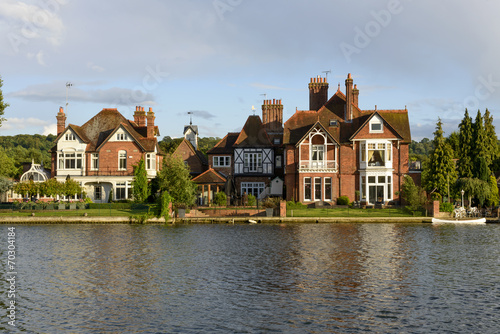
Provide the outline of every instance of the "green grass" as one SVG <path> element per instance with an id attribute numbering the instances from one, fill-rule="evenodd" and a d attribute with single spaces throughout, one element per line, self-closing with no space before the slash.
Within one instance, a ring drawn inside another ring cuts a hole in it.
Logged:
<path id="1" fill-rule="evenodd" d="M 44 217 L 60 217 L 83 216 L 86 212 L 88 217 L 116 216 L 131 217 L 148 213 L 147 207 L 139 209 L 89 209 L 67 210 L 18 210 L 14 211 L 12 210 L 3 210 L 0 212 L 0 216 L 16 216 L 21 217 L 26 216 L 30 216 L 35 212 L 35 216 Z M 156 212 L 152 206 L 150 213 L 154 214 Z"/>
<path id="2" fill-rule="evenodd" d="M 335 208 L 331 209 L 319 208 L 309 208 L 307 209 L 301 209 L 287 210 L 287 217 L 411 217 L 414 215 L 402 209 L 398 208 L 373 209 L 347 208 Z M 420 214 L 416 213 L 415 216 L 420 216 Z"/>

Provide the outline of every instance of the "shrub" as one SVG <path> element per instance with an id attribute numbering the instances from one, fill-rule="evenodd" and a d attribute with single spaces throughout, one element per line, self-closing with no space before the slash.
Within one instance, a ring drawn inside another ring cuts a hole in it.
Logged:
<path id="1" fill-rule="evenodd" d="M 453 204 L 452 203 L 444 202 L 442 204 L 441 202 L 439 208 L 440 212 L 453 212 L 454 208 Z"/>
<path id="2" fill-rule="evenodd" d="M 287 209 L 289 210 L 293 210 L 306 209 L 307 207 L 306 205 L 300 202 L 288 201 L 287 204 Z"/>
<path id="3" fill-rule="evenodd" d="M 226 192 L 217 192 L 214 198 L 214 203 L 218 206 L 225 206 L 227 203 L 227 197 L 225 193 Z"/>
<path id="4" fill-rule="evenodd" d="M 279 207 L 280 201 L 280 199 L 276 197 L 268 197 L 263 201 L 262 206 L 265 208 L 275 208 Z"/>
<path id="5" fill-rule="evenodd" d="M 337 198 L 337 205 L 349 205 L 349 198 L 346 196 L 341 196 Z"/>
<path id="6" fill-rule="evenodd" d="M 251 206 L 255 206 L 256 204 L 256 199 L 254 195 L 250 194 L 248 196 L 248 205 Z"/>

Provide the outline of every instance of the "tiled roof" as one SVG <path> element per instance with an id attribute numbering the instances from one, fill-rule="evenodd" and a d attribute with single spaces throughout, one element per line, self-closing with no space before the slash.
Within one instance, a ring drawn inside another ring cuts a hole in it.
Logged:
<path id="1" fill-rule="evenodd" d="M 216 171 L 211 168 L 209 169 L 203 173 L 192 179 L 192 181 L 198 184 L 224 184 L 227 180 L 226 178 Z"/>
<path id="2" fill-rule="evenodd" d="M 182 146 L 180 145 L 186 145 L 193 153 L 198 159 L 200 161 L 202 165 L 208 165 L 208 161 L 204 154 L 200 151 L 194 148 L 194 147 L 190 141 L 184 138 L 179 144 L 175 150 L 174 153 Z"/>
<path id="3" fill-rule="evenodd" d="M 361 110 L 353 104 L 352 107 L 352 120 L 348 122 L 345 121 L 345 96 L 339 89 L 329 100 L 324 106 L 317 111 L 298 111 L 285 122 L 283 144 L 297 144 L 310 129 L 318 122 L 322 125 L 337 142 L 342 143 L 350 142 L 351 138 L 367 121 L 376 111 L 398 135 L 402 138 L 403 142 L 411 143 L 411 135 L 407 110 Z M 337 121 L 338 126 L 330 126 L 331 119 Z"/>
<path id="4" fill-rule="evenodd" d="M 232 154 L 233 152 L 233 146 L 237 139 L 239 135 L 239 133 L 228 133 L 225 137 L 220 140 L 214 147 L 207 152 L 207 154 Z"/>
<path id="5" fill-rule="evenodd" d="M 253 115 L 254 116 L 249 116 L 244 126 L 234 144 L 234 147 L 268 147 L 272 145 L 270 138 L 262 124 L 262 122 L 259 116 Z"/>
<path id="6" fill-rule="evenodd" d="M 67 126 L 72 129 L 83 141 L 87 143 L 87 151 L 96 151 L 103 143 L 107 141 L 110 137 L 119 127 L 123 127 L 145 151 L 150 152 L 155 151 L 155 146 L 159 152 L 156 138 L 147 138 L 147 127 L 137 127 L 135 122 L 127 120 L 116 108 L 105 108 L 81 126 L 71 125 Z M 158 133 L 158 129 L 155 125 L 155 133 Z"/>

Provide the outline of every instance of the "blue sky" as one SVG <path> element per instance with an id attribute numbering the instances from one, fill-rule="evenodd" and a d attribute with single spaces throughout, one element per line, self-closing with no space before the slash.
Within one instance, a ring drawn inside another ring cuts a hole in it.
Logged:
<path id="1" fill-rule="evenodd" d="M 239 131 L 255 105 L 259 114 L 263 98 L 283 100 L 285 121 L 298 109 L 308 109 L 308 84 L 310 79 L 329 71 L 330 97 L 341 83 L 342 92 L 347 73 L 351 73 L 360 91 L 359 104 L 362 109 L 408 109 L 413 139 L 431 138 L 438 116 L 443 120 L 446 135 L 455 130 L 467 107 L 472 115 L 488 108 L 495 119 L 496 128 L 500 128 L 500 46 L 497 41 L 500 31 L 500 3 L 492 0 L 465 1 L 461 0 L 360 0 L 356 1 L 326 0 L 295 1 L 289 0 L 105 0 L 3 0 L 0 4 L 0 74 L 4 82 L 4 98 L 10 105 L 4 116 L 7 120 L 0 128 L 0 135 L 54 133 L 58 108 L 66 104 L 66 83 L 70 82 L 67 123 L 81 125 L 103 108 L 115 107 L 130 120 L 137 105 L 153 108 L 162 136 L 179 137 L 189 120 L 188 112 L 193 112 L 193 123 L 199 126 L 201 136 L 223 136 L 229 131 Z"/>

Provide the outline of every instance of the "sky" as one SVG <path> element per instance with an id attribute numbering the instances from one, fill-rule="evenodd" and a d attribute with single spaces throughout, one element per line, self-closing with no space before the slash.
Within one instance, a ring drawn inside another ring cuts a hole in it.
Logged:
<path id="1" fill-rule="evenodd" d="M 494 118 L 495 127 L 500 130 L 500 19 L 500 2 L 493 0 L 357 0 L 140 0 L 2 0 L 0 4 L 0 72 L 4 101 L 10 104 L 0 129 L 0 135 L 33 134 L 56 134 L 56 113 L 61 105 L 65 108 L 68 124 L 82 125 L 104 108 L 117 108 L 127 119 L 132 119 L 136 106 L 153 107 L 161 136 L 180 137 L 191 116 L 202 137 L 222 137 L 228 132 L 239 131 L 250 114 L 261 114 L 263 99 L 282 99 L 285 121 L 298 110 L 307 110 L 309 106 L 308 84 L 311 77 L 328 76 L 330 98 L 340 86 L 345 93 L 345 79 L 350 72 L 359 90 L 359 108 L 367 109 L 408 109 L 413 140 L 432 137 L 439 117 L 442 121 L 446 136 L 455 131 L 467 108 L 472 117 L 488 108 Z"/>

